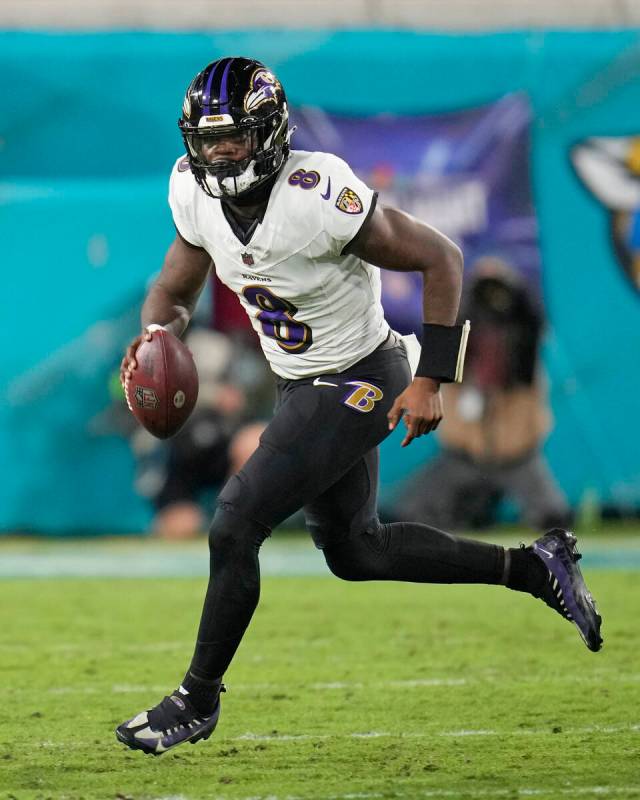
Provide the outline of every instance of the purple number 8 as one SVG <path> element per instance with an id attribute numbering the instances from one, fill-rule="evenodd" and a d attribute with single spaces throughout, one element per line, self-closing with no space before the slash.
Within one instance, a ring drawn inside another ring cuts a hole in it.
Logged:
<path id="1" fill-rule="evenodd" d="M 316 170 L 306 171 L 302 169 L 298 169 L 288 177 L 288 183 L 292 186 L 298 186 L 303 189 L 308 190 L 315 188 L 320 181 L 320 175 Z"/>
<path id="2" fill-rule="evenodd" d="M 260 309 L 257 318 L 260 322 L 264 334 L 270 338 L 274 339 L 279 347 L 285 352 L 299 354 L 305 352 L 313 343 L 311 327 L 293 318 L 299 309 L 292 303 L 277 296 L 264 286 L 247 286 L 241 291 L 249 304 Z"/>

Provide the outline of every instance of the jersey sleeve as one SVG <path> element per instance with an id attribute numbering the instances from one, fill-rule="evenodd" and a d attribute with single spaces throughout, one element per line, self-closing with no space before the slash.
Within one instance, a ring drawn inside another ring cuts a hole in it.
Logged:
<path id="1" fill-rule="evenodd" d="M 191 244 L 197 247 L 204 247 L 201 238 L 198 234 L 195 223 L 193 190 L 196 185 L 186 160 L 183 156 L 176 163 L 172 171 L 169 183 L 169 194 L 168 198 L 175 226 L 181 237 Z"/>
<path id="2" fill-rule="evenodd" d="M 331 254 L 341 255 L 345 247 L 352 241 L 375 206 L 377 196 L 352 170 L 346 162 L 335 156 L 330 156 L 325 167 L 328 183 L 322 195 L 322 203 L 324 232 L 327 237 Z"/>

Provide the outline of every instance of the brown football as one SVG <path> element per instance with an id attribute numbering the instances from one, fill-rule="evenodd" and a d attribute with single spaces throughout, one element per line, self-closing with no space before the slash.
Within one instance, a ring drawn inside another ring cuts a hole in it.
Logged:
<path id="1" fill-rule="evenodd" d="M 136 352 L 137 367 L 133 370 L 125 388 L 127 402 L 131 411 L 140 423 L 156 437 L 163 439 L 173 436 L 184 425 L 196 403 L 199 384 L 197 370 L 191 353 L 184 343 L 170 332 L 155 326 L 149 328 L 152 337 L 150 341 L 142 341 Z"/>

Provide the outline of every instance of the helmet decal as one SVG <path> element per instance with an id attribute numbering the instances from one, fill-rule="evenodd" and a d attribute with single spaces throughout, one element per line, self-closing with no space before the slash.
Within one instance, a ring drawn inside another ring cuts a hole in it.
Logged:
<path id="1" fill-rule="evenodd" d="M 225 62 L 222 60 L 214 63 L 214 67 L 209 72 L 207 83 L 202 94 L 202 112 L 207 115 L 212 113 L 210 108 L 211 102 L 212 86 L 214 78 L 217 72 L 219 72 L 220 66 Z"/>
<path id="2" fill-rule="evenodd" d="M 265 103 L 277 101 L 277 93 L 281 91 L 281 86 L 278 80 L 269 70 L 264 67 L 260 67 L 253 73 L 250 90 L 245 97 L 244 104 L 245 111 L 250 113 Z"/>
<path id="3" fill-rule="evenodd" d="M 189 118 L 191 115 L 191 99 L 188 91 L 184 98 L 183 107 L 183 113 L 185 118 Z"/>
<path id="4" fill-rule="evenodd" d="M 220 111 L 226 114 L 229 110 L 229 103 L 228 80 L 229 72 L 232 64 L 235 59 L 231 58 L 225 66 L 221 81 L 220 98 Z"/>
<path id="5" fill-rule="evenodd" d="M 198 128 L 206 128 L 220 126 L 227 126 L 235 124 L 233 118 L 230 114 L 214 114 L 216 115 L 202 116 L 198 122 Z"/>

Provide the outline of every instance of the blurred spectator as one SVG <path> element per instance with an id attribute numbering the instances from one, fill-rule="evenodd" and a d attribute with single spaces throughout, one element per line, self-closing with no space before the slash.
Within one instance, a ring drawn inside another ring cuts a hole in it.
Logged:
<path id="1" fill-rule="evenodd" d="M 128 437 L 137 462 L 135 490 L 153 505 L 155 512 L 152 527 L 154 533 L 165 538 L 190 538 L 206 530 L 212 513 L 214 496 L 230 475 L 238 471 L 256 448 L 265 423 L 259 421 L 271 417 L 274 390 L 270 372 L 258 348 L 257 338 L 246 324 L 236 324 L 232 306 L 240 307 L 234 295 L 225 295 L 212 280 L 211 291 L 204 291 L 184 338 L 194 357 L 199 377 L 199 394 L 195 409 L 183 428 L 169 440 L 158 440 L 137 423 L 127 407 L 119 378 L 119 367 L 112 373 L 109 384 L 112 406 L 92 419 L 90 430 L 95 435 L 110 435 L 117 433 Z M 139 303 L 135 303 L 132 324 L 138 325 Z"/>
<path id="2" fill-rule="evenodd" d="M 197 411 L 194 418 L 169 444 L 164 481 L 159 492 L 152 498 L 157 511 L 153 526 L 154 533 L 163 538 L 180 539 L 191 538 L 206 530 L 210 520 L 211 510 L 203 507 L 203 497 L 220 488 L 228 477 L 238 471 L 257 447 L 259 438 L 265 426 L 262 422 L 247 423 L 233 433 L 223 416 L 212 410 Z"/>
<path id="3" fill-rule="evenodd" d="M 200 387 L 197 405 L 191 417 L 177 435 L 165 442 L 157 440 L 137 426 L 131 442 L 139 461 L 136 489 L 150 499 L 156 509 L 153 530 L 157 535 L 167 538 L 190 538 L 206 530 L 210 517 L 211 495 L 219 489 L 230 475 L 238 471 L 257 446 L 264 423 L 255 420 L 270 411 L 272 392 L 263 363 L 255 349 L 247 346 L 244 336 L 236 340 L 217 332 L 196 326 L 189 329 L 185 341 L 192 352 L 198 368 Z"/>
<path id="4" fill-rule="evenodd" d="M 547 465 L 540 448 L 550 427 L 551 421 L 539 359 L 539 350 L 543 325 L 542 313 L 516 271 L 497 258 L 482 258 L 474 265 L 461 308 L 461 319 L 471 319 L 471 329 L 463 384 L 444 385 L 445 416 L 438 430 L 441 452 L 415 477 L 401 502 L 402 519 L 421 521 L 446 529 L 478 527 L 491 523 L 498 503 L 504 497 L 515 500 L 525 521 L 536 528 L 565 527 L 570 524 L 571 512 Z"/>
<path id="5" fill-rule="evenodd" d="M 138 424 L 127 408 L 117 367 L 110 376 L 109 389 L 112 405 L 91 420 L 89 430 L 94 435 L 122 435 L 128 438 L 137 462 L 135 490 L 152 503 L 155 511 L 152 529 L 157 535 L 167 538 L 190 538 L 206 530 L 213 507 L 213 497 L 229 476 L 239 470 L 256 447 L 265 424 L 262 420 L 271 416 L 273 403 L 273 383 L 269 369 L 257 349 L 255 337 L 242 330 L 226 335 L 209 328 L 209 307 L 203 303 L 203 312 L 192 321 L 184 340 L 192 352 L 198 369 L 200 387 L 196 407 L 184 427 L 169 440 L 158 440 Z"/>

